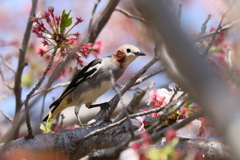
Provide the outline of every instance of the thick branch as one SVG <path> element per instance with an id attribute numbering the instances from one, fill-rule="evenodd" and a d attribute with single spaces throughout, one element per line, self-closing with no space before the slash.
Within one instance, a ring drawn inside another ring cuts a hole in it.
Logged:
<path id="1" fill-rule="evenodd" d="M 107 131 L 102 134 L 99 134 L 81 142 L 77 142 L 77 138 L 78 139 L 88 134 L 93 131 L 102 127 L 103 126 L 91 127 L 87 129 L 85 128 L 79 128 L 68 130 L 64 130 L 56 132 L 49 133 L 47 134 L 35 135 L 34 139 L 26 140 L 22 138 L 12 141 L 5 145 L 0 155 L 0 159 L 60 159 L 78 159 L 86 155 L 91 151 L 96 148 L 100 149 L 112 147 L 122 142 L 130 136 L 129 129 L 130 126 L 124 125 L 113 128 Z"/>

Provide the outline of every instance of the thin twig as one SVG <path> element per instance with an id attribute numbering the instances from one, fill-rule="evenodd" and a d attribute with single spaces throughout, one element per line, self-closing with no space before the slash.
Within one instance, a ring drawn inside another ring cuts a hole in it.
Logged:
<path id="1" fill-rule="evenodd" d="M 88 31 L 89 33 L 92 29 L 93 24 L 92 24 L 95 12 L 96 12 L 97 7 L 101 0 L 96 0 L 94 7 L 92 11 L 92 13 L 89 24 Z"/>
<path id="2" fill-rule="evenodd" d="M 13 119 L 8 115 L 1 109 L 0 108 L 0 113 L 8 120 L 11 122 L 13 122 Z"/>
<path id="3" fill-rule="evenodd" d="M 141 90 L 136 92 L 135 94 L 134 92 L 134 95 L 131 101 L 127 106 L 128 107 L 126 107 L 129 114 L 133 114 L 133 111 L 134 107 L 138 106 L 144 95 L 145 95 L 148 88 L 145 88 Z M 122 119 L 123 117 L 124 119 L 124 112 L 122 111 L 114 120 L 113 122 L 116 122 Z"/>
<path id="4" fill-rule="evenodd" d="M 148 22 L 142 18 L 137 16 L 132 15 L 126 11 L 120 8 L 116 8 L 115 11 L 118 11 L 128 17 L 134 19 L 138 20 L 146 24 L 148 24 Z"/>
<path id="5" fill-rule="evenodd" d="M 179 4 L 178 10 L 178 14 L 177 19 L 180 26 L 181 17 L 182 11 L 182 4 Z"/>
<path id="6" fill-rule="evenodd" d="M 17 70 L 15 76 L 14 90 L 15 96 L 16 107 L 15 112 L 14 121 L 18 121 L 19 119 L 19 114 L 17 114 L 21 111 L 22 105 L 21 96 L 22 98 L 22 90 L 21 86 L 22 80 L 21 80 L 24 67 L 25 67 L 25 57 L 27 48 L 31 33 L 32 26 L 33 22 L 32 19 L 35 14 L 38 0 L 32 0 L 32 7 L 29 15 L 27 24 L 24 35 L 23 39 L 19 53 L 19 58 Z M 13 131 L 13 139 L 17 138 L 20 126 L 16 127 L 13 124 L 13 128 L 16 128 L 17 129 Z"/>
<path id="7" fill-rule="evenodd" d="M 201 31 L 200 35 L 201 35 L 205 34 L 207 26 L 207 24 L 211 18 L 211 14 L 209 14 L 207 18 L 203 24 L 202 23 Z"/>
<path id="8" fill-rule="evenodd" d="M 0 67 L 0 76 L 1 76 L 3 83 L 4 81 L 5 86 L 11 90 L 13 90 L 13 86 L 12 88 L 5 79 L 2 71 Z"/>
<path id="9" fill-rule="evenodd" d="M 219 34 L 224 31 L 228 30 L 236 26 L 240 21 L 240 20 L 235 20 L 237 21 L 234 21 L 231 23 L 224 26 L 218 30 L 216 28 L 216 30 L 202 36 L 199 36 L 193 39 L 194 42 L 195 40 L 195 42 L 200 40 L 214 35 L 216 31 L 218 35 Z"/>
<path id="10" fill-rule="evenodd" d="M 234 1 L 228 9 L 223 15 L 219 24 L 214 34 L 213 35 L 211 42 L 209 43 L 203 55 L 203 56 L 207 56 L 209 52 L 209 50 L 212 44 L 216 37 L 216 35 L 218 31 L 221 27 L 223 20 L 232 7 L 235 2 L 235 0 Z"/>
<path id="11" fill-rule="evenodd" d="M 41 113 L 40 111 L 39 122 L 43 121 L 42 120 L 42 119 L 44 112 L 44 105 L 46 97 L 47 94 L 44 94 L 42 102 Z"/>
<path id="12" fill-rule="evenodd" d="M 134 86 L 137 85 L 150 78 L 166 70 L 165 68 L 159 68 L 161 69 L 156 69 L 158 70 L 151 72 L 153 73 L 149 73 L 149 74 L 142 77 L 138 78 L 134 85 Z"/>
<path id="13" fill-rule="evenodd" d="M 46 93 L 53 90 L 54 89 L 55 89 L 59 87 L 65 87 L 70 84 L 70 81 L 66 82 L 65 82 L 57 84 L 52 87 L 48 88 L 49 89 L 45 88 L 40 90 L 38 90 L 33 94 L 32 94 L 31 98 L 38 94 L 42 93 Z"/>
<path id="14" fill-rule="evenodd" d="M 134 85 L 135 86 L 141 83 L 154 76 L 166 70 L 165 68 L 162 68 L 158 69 L 144 76 L 137 79 Z M 142 89 L 137 87 L 135 88 L 130 88 L 129 90 L 131 91 L 142 90 Z M 117 83 L 116 82 L 116 86 L 120 88 L 123 88 L 124 86 L 124 85 Z"/>
<path id="15" fill-rule="evenodd" d="M 170 103 L 172 101 L 179 90 L 179 87 L 177 85 L 173 90 L 174 92 L 169 101 Z"/>
<path id="16" fill-rule="evenodd" d="M 125 106 L 123 102 L 122 97 L 120 90 L 116 87 L 115 86 L 115 82 L 114 77 L 112 71 L 113 70 L 109 70 L 111 77 L 111 82 L 113 86 L 113 89 L 116 91 L 120 98 L 120 102 L 122 105 L 122 107 L 124 114 L 127 118 L 128 124 L 131 125 L 131 120 Z M 132 127 L 130 127 L 130 132 L 133 139 L 134 136 L 134 132 Z"/>
<path id="17" fill-rule="evenodd" d="M 55 47 L 50 60 L 48 65 L 41 78 L 39 81 L 35 86 L 30 92 L 27 96 L 25 102 L 24 101 L 25 107 L 26 123 L 28 130 L 28 138 L 33 138 L 34 136 L 32 130 L 30 118 L 29 112 L 29 108 L 28 103 L 33 93 L 40 87 L 43 82 L 43 81 L 49 70 L 50 70 L 53 63 L 54 58 L 56 54 L 56 52 L 58 48 L 59 47 Z"/>
<path id="18" fill-rule="evenodd" d="M 16 72 L 9 63 L 5 60 L 1 54 L 0 55 L 0 59 L 1 57 L 2 61 L 7 68 L 10 69 L 15 75 Z"/>
<path id="19" fill-rule="evenodd" d="M 8 120 L 11 122 L 13 122 L 13 119 L 8 115 L 1 109 L 0 108 L 0 113 Z M 4 93 L 6 94 L 0 97 L 0 101 L 7 98 L 8 97 L 8 93 Z"/>

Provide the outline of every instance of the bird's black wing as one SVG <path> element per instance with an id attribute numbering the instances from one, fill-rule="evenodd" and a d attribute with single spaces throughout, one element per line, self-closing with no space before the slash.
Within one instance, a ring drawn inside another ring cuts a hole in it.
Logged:
<path id="1" fill-rule="evenodd" d="M 102 64 L 102 59 L 95 59 L 86 66 L 80 71 L 79 72 L 74 78 L 62 94 L 58 99 L 51 104 L 49 108 L 53 108 L 51 107 L 56 106 L 60 104 L 62 99 L 71 92 L 83 81 L 93 76 L 100 68 L 101 62 Z"/>

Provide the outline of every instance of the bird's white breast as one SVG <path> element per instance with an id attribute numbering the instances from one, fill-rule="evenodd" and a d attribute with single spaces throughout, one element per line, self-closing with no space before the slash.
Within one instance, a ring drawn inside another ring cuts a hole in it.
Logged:
<path id="1" fill-rule="evenodd" d="M 94 102 L 95 100 L 103 94 L 107 92 L 110 88 L 111 90 L 112 85 L 111 81 L 103 81 L 101 85 L 98 87 L 92 90 L 91 90 L 84 92 L 82 96 L 81 95 L 81 99 L 83 99 L 83 104 Z"/>

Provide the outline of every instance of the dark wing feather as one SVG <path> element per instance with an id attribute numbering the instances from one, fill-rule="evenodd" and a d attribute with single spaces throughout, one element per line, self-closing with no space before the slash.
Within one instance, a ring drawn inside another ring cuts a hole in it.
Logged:
<path id="1" fill-rule="evenodd" d="M 60 104 L 62 99 L 69 93 L 73 91 L 81 82 L 90 77 L 94 74 L 97 70 L 97 68 L 93 68 L 92 70 L 88 71 L 89 68 L 96 66 L 96 65 L 101 63 L 103 61 L 100 59 L 95 59 L 86 66 L 80 71 L 79 72 L 74 78 L 68 86 L 64 91 L 60 97 L 49 106 L 49 108 L 53 108 L 52 107 Z"/>

